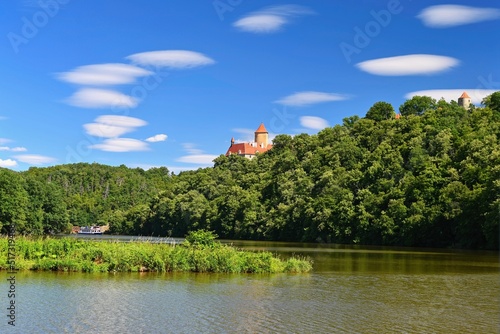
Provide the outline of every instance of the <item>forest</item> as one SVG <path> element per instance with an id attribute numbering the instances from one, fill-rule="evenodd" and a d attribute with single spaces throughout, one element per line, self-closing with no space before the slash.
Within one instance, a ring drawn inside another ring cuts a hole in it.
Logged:
<path id="1" fill-rule="evenodd" d="M 467 111 L 455 102 L 437 101 L 429 97 L 416 96 L 401 104 L 398 116 L 392 105 L 386 102 L 376 102 L 366 113 L 365 117 L 352 116 L 344 119 L 342 124 L 327 128 L 314 135 L 277 135 L 272 150 L 249 159 L 234 155 L 215 158 L 213 167 L 173 174 L 165 167 L 144 169 L 83 163 L 31 168 L 20 173 L 0 167 L 0 226 L 2 234 L 6 234 L 11 223 L 15 224 L 17 235 L 45 235 L 70 232 L 72 226 L 109 225 L 109 233 L 122 234 L 182 237 L 191 231 L 202 229 L 214 231 L 220 238 L 372 245 L 486 249 L 499 249 L 500 194 L 500 91 L 484 98 L 482 107 L 471 106 Z"/>

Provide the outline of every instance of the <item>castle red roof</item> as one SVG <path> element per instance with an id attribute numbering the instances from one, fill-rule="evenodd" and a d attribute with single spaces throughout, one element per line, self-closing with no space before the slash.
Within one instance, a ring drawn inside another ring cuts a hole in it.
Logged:
<path id="1" fill-rule="evenodd" d="M 248 155 L 254 155 L 259 152 L 260 153 L 266 152 L 267 151 L 272 148 L 273 144 L 269 144 L 265 147 L 261 147 L 256 143 L 236 143 L 232 145 L 231 145 L 226 153 L 226 157 L 227 156 L 231 154 Z"/>
<path id="2" fill-rule="evenodd" d="M 468 93 L 464 91 L 462 95 L 461 94 L 460 98 L 469 98 L 471 97 L 467 94 Z"/>
<path id="3" fill-rule="evenodd" d="M 268 132 L 263 123 L 261 123 L 257 130 L 256 129 L 255 133 L 266 133 Z"/>

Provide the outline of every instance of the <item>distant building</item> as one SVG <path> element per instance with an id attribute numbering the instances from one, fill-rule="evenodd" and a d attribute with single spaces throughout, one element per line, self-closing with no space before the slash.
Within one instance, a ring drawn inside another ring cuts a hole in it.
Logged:
<path id="1" fill-rule="evenodd" d="M 231 139 L 231 144 L 226 153 L 226 157 L 232 154 L 236 154 L 250 159 L 254 157 L 258 153 L 262 153 L 267 151 L 272 148 L 273 145 L 269 143 L 269 139 L 268 132 L 265 127 L 262 122 L 255 132 L 254 142 L 235 143 L 234 138 Z"/>
<path id="2" fill-rule="evenodd" d="M 458 99 L 458 105 L 463 107 L 463 108 L 468 110 L 470 107 L 471 103 L 471 99 L 469 95 L 464 91 L 460 97 Z"/>

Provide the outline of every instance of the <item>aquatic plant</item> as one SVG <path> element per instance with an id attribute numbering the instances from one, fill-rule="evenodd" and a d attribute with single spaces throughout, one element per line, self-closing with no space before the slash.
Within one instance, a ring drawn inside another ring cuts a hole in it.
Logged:
<path id="1" fill-rule="evenodd" d="M 191 234 L 192 238 L 184 244 L 178 245 L 158 244 L 145 241 L 122 242 L 110 241 L 80 240 L 72 238 L 39 238 L 17 237 L 16 242 L 16 268 L 21 269 L 56 271 L 102 272 L 137 272 L 148 271 L 159 272 L 182 271 L 230 273 L 252 273 L 307 272 L 312 269 L 312 263 L 309 259 L 293 257 L 288 259 L 283 259 L 269 252 L 257 252 L 245 251 L 229 245 L 224 245 L 217 241 L 211 232 L 202 232 Z M 0 269 L 7 269 L 7 238 L 0 238 Z"/>

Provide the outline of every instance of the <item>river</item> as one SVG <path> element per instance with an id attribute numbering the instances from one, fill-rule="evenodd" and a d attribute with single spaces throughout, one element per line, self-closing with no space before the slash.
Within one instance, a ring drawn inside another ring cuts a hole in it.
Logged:
<path id="1" fill-rule="evenodd" d="M 500 270 L 498 253 L 459 251 L 264 242 L 233 242 L 240 247 L 255 250 L 269 250 L 285 257 L 294 254 L 312 257 L 314 261 L 314 270 L 307 274 L 284 274 L 262 275 L 250 274 L 138 273 L 96 274 L 40 272 L 17 272 L 16 277 L 16 327 L 7 324 L 9 273 L 1 272 L 0 299 L 4 315 L 0 324 L 0 333 L 260 333 L 500 333 Z"/>

